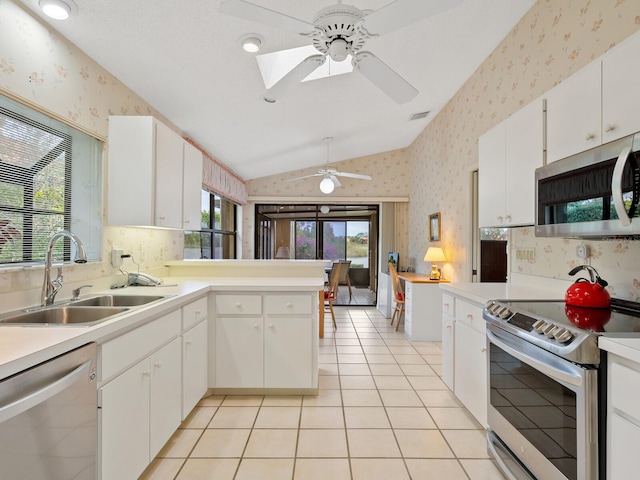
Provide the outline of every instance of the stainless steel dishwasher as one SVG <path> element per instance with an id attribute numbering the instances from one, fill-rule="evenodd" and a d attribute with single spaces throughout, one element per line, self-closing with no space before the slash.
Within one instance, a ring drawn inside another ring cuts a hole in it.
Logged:
<path id="1" fill-rule="evenodd" d="M 96 345 L 91 343 L 14 375 L 0 382 L 0 480 L 87 480 L 96 478 L 97 430 Z"/>

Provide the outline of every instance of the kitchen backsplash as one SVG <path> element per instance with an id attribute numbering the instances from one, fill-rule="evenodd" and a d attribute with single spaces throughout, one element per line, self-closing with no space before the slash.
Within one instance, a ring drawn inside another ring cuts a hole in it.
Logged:
<path id="1" fill-rule="evenodd" d="M 627 239 L 612 239 L 597 241 L 535 237 L 533 227 L 512 228 L 510 255 L 511 271 L 527 275 L 532 275 L 565 280 L 574 280 L 567 273 L 574 267 L 583 264 L 589 264 L 597 270 L 601 277 L 609 282 L 608 289 L 613 297 L 636 301 L 640 301 L 640 241 Z M 576 249 L 580 244 L 588 247 L 589 255 L 587 259 L 577 258 Z"/>

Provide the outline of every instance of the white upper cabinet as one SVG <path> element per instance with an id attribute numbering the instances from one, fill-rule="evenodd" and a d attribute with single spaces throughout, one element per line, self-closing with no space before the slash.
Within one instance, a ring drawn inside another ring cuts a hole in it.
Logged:
<path id="1" fill-rule="evenodd" d="M 638 84 L 640 65 L 636 59 L 640 56 L 640 32 L 630 37 L 622 43 L 560 83 L 546 94 L 547 104 L 547 163 L 555 161 L 640 131 L 640 116 L 636 115 L 640 107 L 640 88 Z"/>
<path id="2" fill-rule="evenodd" d="M 602 108 L 603 144 L 640 131 L 640 79 L 640 61 L 640 33 L 636 33 L 618 46 L 606 53 L 602 58 Z"/>
<path id="3" fill-rule="evenodd" d="M 187 142 L 184 142 L 183 165 L 183 210 L 182 219 L 183 229 L 188 230 L 199 230 L 201 227 L 201 217 L 202 181 L 203 177 L 202 170 L 203 155 L 201 151 Z"/>
<path id="4" fill-rule="evenodd" d="M 596 61 L 588 65 L 549 91 L 545 96 L 547 100 L 547 163 L 549 163 L 597 146 L 601 144 L 601 73 L 600 62 Z"/>
<path id="5" fill-rule="evenodd" d="M 479 227 L 502 227 L 533 224 L 535 212 L 535 184 L 534 177 L 535 169 L 543 165 L 544 151 L 544 139 L 543 100 L 538 99 L 523 108 L 479 138 Z"/>
<path id="6" fill-rule="evenodd" d="M 109 120 L 108 155 L 108 221 L 109 225 L 152 226 L 181 229 L 199 228 L 200 202 L 202 158 L 201 153 L 196 167 L 191 166 L 196 162 L 193 147 L 165 125 L 150 116 L 111 116 Z M 188 171 L 187 186 L 185 191 L 185 167 Z M 194 208 L 196 191 L 198 205 Z M 195 187 L 198 175 L 200 179 L 200 183 Z M 196 226 L 190 226 L 194 221 Z"/>

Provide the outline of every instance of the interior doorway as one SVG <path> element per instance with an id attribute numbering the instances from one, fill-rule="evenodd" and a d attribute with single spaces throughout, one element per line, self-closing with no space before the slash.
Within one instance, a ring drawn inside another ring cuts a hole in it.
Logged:
<path id="1" fill-rule="evenodd" d="M 351 262 L 348 273 L 351 289 L 339 287 L 338 298 L 334 305 L 354 305 L 371 306 L 376 304 L 378 240 L 379 205 L 300 204 L 257 204 L 255 215 L 256 220 L 255 259 L 287 258 L 292 259 L 321 259 L 335 261 L 343 260 Z"/>
<path id="2" fill-rule="evenodd" d="M 508 282 L 508 252 L 509 228 L 480 228 L 478 221 L 479 201 L 478 178 L 478 171 L 474 170 L 472 174 L 472 217 L 471 221 L 472 263 L 472 270 L 471 274 L 472 282 Z"/>

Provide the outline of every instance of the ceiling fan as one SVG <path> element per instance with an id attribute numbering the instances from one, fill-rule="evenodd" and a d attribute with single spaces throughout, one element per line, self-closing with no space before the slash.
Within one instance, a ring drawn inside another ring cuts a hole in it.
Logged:
<path id="1" fill-rule="evenodd" d="M 320 189 L 323 193 L 328 194 L 332 192 L 335 187 L 341 187 L 342 185 L 337 177 L 344 177 L 365 180 L 370 180 L 373 178 L 369 175 L 337 171 L 336 169 L 326 167 L 328 168 L 320 168 L 317 173 L 307 175 L 286 180 L 289 181 L 294 181 L 314 177 L 323 177 L 323 179 L 320 183 Z M 333 138 L 331 137 L 325 137 L 322 141 L 327 144 L 327 165 L 329 162 L 329 145 Z"/>
<path id="2" fill-rule="evenodd" d="M 222 13 L 292 32 L 308 37 L 313 45 L 319 53 L 306 58 L 266 91 L 263 97 L 269 103 L 275 102 L 315 70 L 325 63 L 327 56 L 337 62 L 345 61 L 351 54 L 353 67 L 397 103 L 402 104 L 412 100 L 419 92 L 407 81 L 371 52 L 362 50 L 367 40 L 391 32 L 455 6 L 463 0 L 396 0 L 375 11 L 362 11 L 354 6 L 342 4 L 341 0 L 335 5 L 326 7 L 317 12 L 311 23 L 254 4 L 243 0 L 224 0 L 219 8 Z"/>

